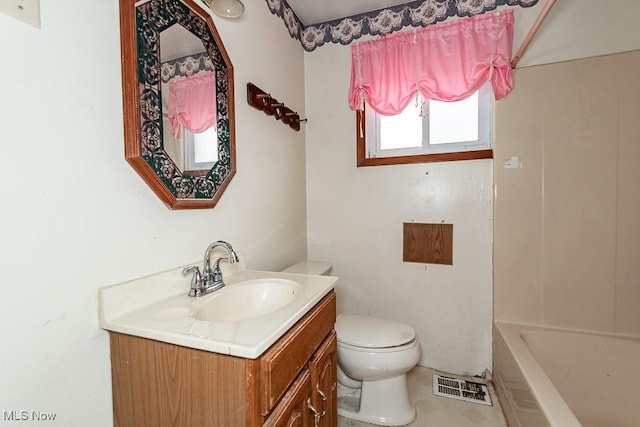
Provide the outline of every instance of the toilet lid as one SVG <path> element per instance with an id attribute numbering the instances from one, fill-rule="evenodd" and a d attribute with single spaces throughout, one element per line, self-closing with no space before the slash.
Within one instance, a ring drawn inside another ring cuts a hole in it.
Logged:
<path id="1" fill-rule="evenodd" d="M 415 338 L 415 331 L 411 326 L 401 323 L 369 316 L 340 314 L 337 318 L 335 328 L 338 342 L 340 342 L 354 346 L 368 348 L 382 348 L 399 346 L 407 343 L 411 341 Z"/>

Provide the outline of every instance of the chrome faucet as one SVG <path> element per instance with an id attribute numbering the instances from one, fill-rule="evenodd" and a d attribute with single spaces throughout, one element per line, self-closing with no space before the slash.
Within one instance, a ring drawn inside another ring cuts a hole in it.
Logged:
<path id="1" fill-rule="evenodd" d="M 235 251 L 231 245 L 224 241 L 216 241 L 208 246 L 205 252 L 203 265 L 203 270 L 201 274 L 198 266 L 190 266 L 183 269 L 183 275 L 193 272 L 191 283 L 191 287 L 188 295 L 194 297 L 205 295 L 215 291 L 225 286 L 223 279 L 222 272 L 220 268 L 220 261 L 225 260 L 232 264 L 237 263 L 239 259 Z M 211 253 L 216 247 L 222 247 L 226 249 L 228 256 L 224 257 L 220 257 L 215 260 L 213 270 L 211 267 L 211 263 L 210 259 Z"/>

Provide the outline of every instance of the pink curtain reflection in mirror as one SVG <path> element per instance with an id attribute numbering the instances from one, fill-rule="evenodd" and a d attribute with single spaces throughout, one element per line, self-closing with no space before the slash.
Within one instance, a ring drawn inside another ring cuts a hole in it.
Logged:
<path id="1" fill-rule="evenodd" d="M 178 138 L 181 125 L 193 133 L 201 133 L 213 126 L 216 122 L 216 88 L 215 76 L 213 72 L 203 72 L 198 74 L 186 77 L 173 79 L 169 81 L 169 94 L 168 113 L 167 115 L 171 125 L 171 130 L 174 137 Z"/>

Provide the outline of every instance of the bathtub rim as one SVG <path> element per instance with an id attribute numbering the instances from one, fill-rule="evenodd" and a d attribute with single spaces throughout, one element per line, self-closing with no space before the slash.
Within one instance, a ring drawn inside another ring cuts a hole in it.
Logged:
<path id="1" fill-rule="evenodd" d="M 539 324 L 504 320 L 494 320 L 494 326 L 497 324 L 515 327 L 524 330 L 530 330 L 539 331 L 572 333 L 604 337 L 635 341 L 640 341 L 640 334 L 636 335 L 634 334 L 592 330 L 574 328 L 548 325 Z"/>
<path id="2" fill-rule="evenodd" d="M 551 427 L 582 427 L 582 425 L 531 352 L 521 335 L 524 330 L 539 330 L 548 331 L 552 330 L 564 332 L 577 332 L 582 333 L 582 331 L 554 328 L 538 325 L 500 321 L 496 320 L 494 326 L 509 350 L 526 382 Z"/>

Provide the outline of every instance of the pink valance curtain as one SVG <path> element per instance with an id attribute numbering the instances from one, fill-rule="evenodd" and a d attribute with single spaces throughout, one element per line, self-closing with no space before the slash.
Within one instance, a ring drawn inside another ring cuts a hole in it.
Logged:
<path id="1" fill-rule="evenodd" d="M 172 134 L 177 138 L 178 137 L 181 124 L 194 133 L 200 133 L 205 131 L 216 123 L 216 115 L 217 111 L 216 100 L 216 95 L 215 76 L 213 72 L 205 72 L 182 78 L 176 78 L 169 81 L 169 93 L 168 112 L 167 116 L 170 122 Z"/>
<path id="2" fill-rule="evenodd" d="M 472 95 L 490 78 L 496 100 L 503 97 L 514 87 L 510 60 L 512 49 L 514 15 L 512 10 L 508 10 L 461 19 L 452 22 L 433 25 L 421 29 L 384 36 L 374 41 L 359 42 L 352 45 L 352 65 L 349 104 L 352 110 L 363 109 L 363 101 L 380 114 L 391 115 L 400 113 L 419 92 L 426 99 L 445 101 L 457 101 Z"/>

